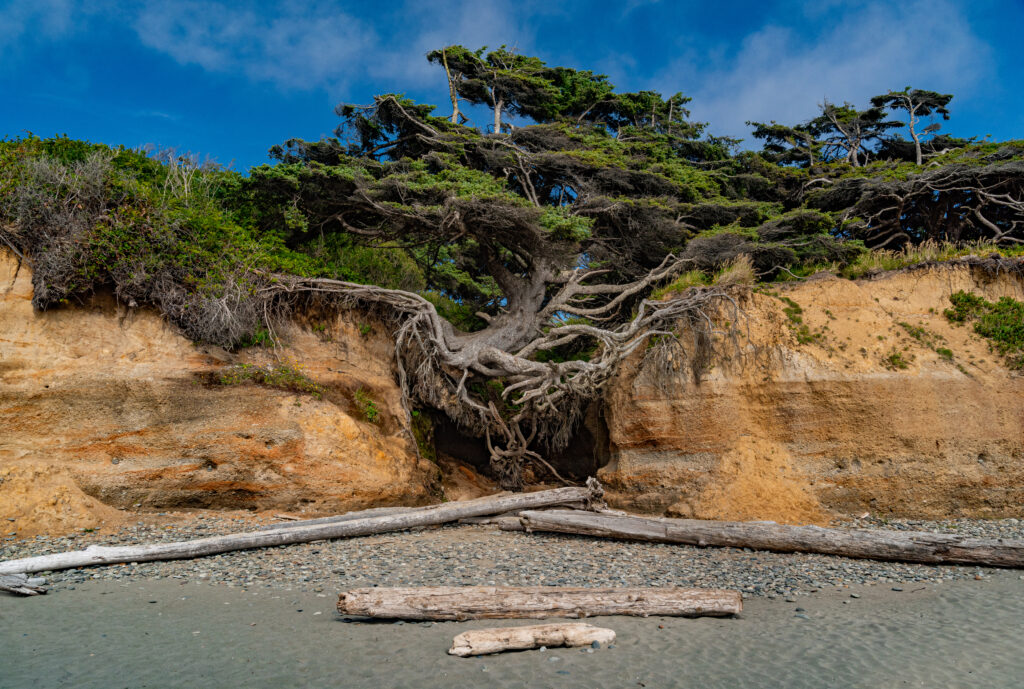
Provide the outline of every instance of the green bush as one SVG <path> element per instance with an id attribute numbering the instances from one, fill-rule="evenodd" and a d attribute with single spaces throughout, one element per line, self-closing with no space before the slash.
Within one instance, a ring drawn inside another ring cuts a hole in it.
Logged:
<path id="1" fill-rule="evenodd" d="M 285 363 L 274 366 L 261 366 L 250 364 L 236 364 L 219 373 L 217 377 L 217 382 L 222 385 L 237 385 L 249 382 L 273 388 L 294 392 L 310 394 L 317 399 L 322 399 L 324 388 L 308 377 L 297 364 Z"/>
<path id="2" fill-rule="evenodd" d="M 953 308 L 944 310 L 944 314 L 951 322 L 958 323 L 972 322 L 974 331 L 989 340 L 990 347 L 1004 357 L 1008 366 L 1013 369 L 1024 370 L 1024 303 L 1008 297 L 1002 297 L 994 303 L 972 294 L 961 291 L 949 296 Z"/>
<path id="3" fill-rule="evenodd" d="M 363 388 L 359 388 L 355 393 L 354 397 L 355 403 L 357 407 L 367 421 L 371 423 L 376 423 L 380 417 L 381 413 L 376 403 Z"/>

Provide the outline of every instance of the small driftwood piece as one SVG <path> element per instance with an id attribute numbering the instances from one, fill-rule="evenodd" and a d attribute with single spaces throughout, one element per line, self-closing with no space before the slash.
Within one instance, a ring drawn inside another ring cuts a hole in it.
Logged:
<path id="1" fill-rule="evenodd" d="M 842 529 L 783 525 L 772 522 L 735 522 L 677 519 L 660 519 L 581 512 L 573 510 L 522 511 L 520 518 L 525 531 L 543 531 L 621 539 L 704 546 L 720 546 L 784 552 L 818 553 L 864 559 L 940 564 L 964 564 L 1020 568 L 1024 567 L 1024 540 L 971 538 L 953 534 L 875 530 Z"/>
<path id="2" fill-rule="evenodd" d="M 449 654 L 464 657 L 491 654 L 509 651 L 541 648 L 590 646 L 595 643 L 606 645 L 614 642 L 617 636 L 613 630 L 594 626 L 584 623 L 561 623 L 553 624 L 483 629 L 464 632 L 454 638 Z"/>
<path id="3" fill-rule="evenodd" d="M 27 596 L 31 596 L 45 594 L 47 591 L 43 585 L 46 581 L 41 578 L 29 578 L 26 574 L 17 573 L 13 574 L 0 574 L 0 591 L 8 592 L 16 595 Z"/>
<path id="4" fill-rule="evenodd" d="M 195 558 L 232 551 L 369 535 L 453 522 L 461 518 L 547 507 L 599 498 L 602 489 L 596 483 L 588 487 L 567 487 L 544 491 L 506 495 L 473 501 L 444 503 L 423 510 L 330 523 L 216 536 L 186 541 L 136 546 L 92 546 L 84 550 L 53 554 L 0 562 L 0 573 L 35 572 L 116 563 Z"/>
<path id="5" fill-rule="evenodd" d="M 669 587 L 661 588 L 575 588 L 542 586 L 524 587 L 468 586 L 464 587 L 362 588 L 349 590 L 340 595 L 337 607 L 340 614 L 381 618 L 413 620 L 461 620 L 487 618 L 535 618 L 570 617 L 579 618 L 608 615 L 649 616 L 727 616 L 739 614 L 742 608 L 742 597 L 739 591 Z"/>

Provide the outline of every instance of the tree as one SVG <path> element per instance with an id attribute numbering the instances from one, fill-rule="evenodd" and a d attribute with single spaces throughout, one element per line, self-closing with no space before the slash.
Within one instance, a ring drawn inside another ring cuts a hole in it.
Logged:
<path id="1" fill-rule="evenodd" d="M 541 121 L 549 114 L 557 93 L 550 79 L 551 70 L 539 58 L 521 55 L 503 46 L 485 54 L 486 47 L 473 52 L 458 44 L 429 53 L 427 57 L 432 62 L 445 64 L 450 74 L 449 81 L 450 89 L 470 103 L 487 105 L 492 108 L 494 117 L 493 133 L 501 133 L 503 125 L 503 114 L 529 117 Z"/>
<path id="2" fill-rule="evenodd" d="M 461 70 L 449 64 L 448 55 L 449 50 L 459 54 L 462 60 L 452 60 L 456 65 L 463 64 L 472 64 L 471 59 L 466 50 L 460 46 L 445 47 L 438 51 L 433 51 L 426 56 L 430 62 L 439 63 L 444 67 L 449 89 L 449 95 L 452 106 L 451 123 L 460 124 L 469 120 L 460 112 L 459 103 L 459 86 L 466 76 Z"/>
<path id="3" fill-rule="evenodd" d="M 827 154 L 837 157 L 839 152 L 843 153 L 842 157 L 855 167 L 860 166 L 862 154 L 870 142 L 878 140 L 891 128 L 902 126 L 899 122 L 886 120 L 884 110 L 880 107 L 874 107 L 864 110 L 857 110 L 855 106 L 847 102 L 839 107 L 827 100 L 820 106 L 823 113 L 809 124 L 821 133 L 826 144 L 824 148 Z"/>
<path id="4" fill-rule="evenodd" d="M 889 91 L 884 94 L 873 97 L 871 101 L 874 107 L 879 108 L 887 107 L 892 110 L 902 110 L 908 114 L 908 126 L 911 137 L 915 144 L 916 158 L 916 163 L 919 167 L 923 163 L 921 135 L 935 134 L 942 126 L 935 121 L 919 133 L 916 129 L 921 117 L 929 117 L 940 114 L 944 120 L 949 120 L 949 111 L 946 107 L 953 98 L 953 94 L 941 94 L 937 92 L 915 89 L 908 86 L 901 91 Z"/>
<path id="5" fill-rule="evenodd" d="M 453 47 L 439 55 L 463 78 L 457 86 L 467 100 L 493 99 L 497 113 L 506 112 L 560 120 L 518 128 L 497 138 L 431 115 L 432 108 L 392 94 L 381 95 L 368 106 L 340 105 L 339 141 L 291 141 L 273 151 L 280 164 L 253 169 L 247 187 L 265 232 L 285 232 L 286 244 L 297 247 L 339 235 L 372 246 L 404 249 L 419 265 L 431 290 L 423 294 L 322 278 L 279 276 L 267 290 L 279 294 L 328 293 L 343 301 L 381 309 L 395 325 L 399 376 L 411 403 L 440 410 L 470 434 L 487 439 L 493 469 L 505 487 L 519 487 L 527 463 L 546 471 L 545 451 L 566 447 L 588 404 L 624 358 L 655 336 L 673 334 L 682 318 L 694 338 L 686 343 L 669 338 L 659 348 L 703 349 L 714 346 L 714 310 L 730 304 L 726 292 L 711 287 L 665 303 L 643 298 L 653 286 L 672 277 L 688 264 L 672 254 L 690 235 L 683 208 L 718 189 L 714 175 L 692 168 L 673 145 L 677 130 L 692 133 L 681 95 L 666 99 L 652 92 L 622 99 L 617 114 L 639 133 L 627 141 L 612 136 L 605 124 L 587 120 L 612 94 L 602 75 L 546 68 L 540 61 L 496 50 L 483 58 Z"/>
<path id="6" fill-rule="evenodd" d="M 820 154 L 823 144 L 817 138 L 820 134 L 813 122 L 793 126 L 781 125 L 772 120 L 769 124 L 747 121 L 746 125 L 754 127 L 752 134 L 755 138 L 765 141 L 763 149 L 772 161 L 782 164 L 806 164 L 808 168 L 814 165 L 816 154 Z"/>

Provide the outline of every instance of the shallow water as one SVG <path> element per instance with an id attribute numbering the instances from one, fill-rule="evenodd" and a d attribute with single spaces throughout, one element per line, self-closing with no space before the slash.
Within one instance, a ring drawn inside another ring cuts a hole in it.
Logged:
<path id="1" fill-rule="evenodd" d="M 881 586 L 834 590 L 797 598 L 796 604 L 752 598 L 739 619 L 599 618 L 588 621 L 615 629 L 619 637 L 613 649 L 553 649 L 462 660 L 445 654 L 454 636 L 465 629 L 536 622 L 481 621 L 423 624 L 343 622 L 334 611 L 335 597 L 265 588 L 248 592 L 223 586 L 165 581 L 97 582 L 37 598 L 0 597 L 0 688 L 63 687 L 112 689 L 116 687 L 365 687 L 369 688 L 554 687 L 850 688 L 927 687 L 1024 688 L 1024 583 L 1017 572 L 1004 572 L 976 581 L 910 586 L 898 593 Z M 795 607 L 803 607 L 808 620 L 796 617 Z"/>

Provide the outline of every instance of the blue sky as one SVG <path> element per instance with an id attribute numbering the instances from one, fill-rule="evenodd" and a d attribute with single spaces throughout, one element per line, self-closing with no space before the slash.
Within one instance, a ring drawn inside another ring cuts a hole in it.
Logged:
<path id="1" fill-rule="evenodd" d="M 745 120 L 801 121 L 814 115 L 823 98 L 865 104 L 871 95 L 909 85 L 956 94 L 946 132 L 962 136 L 993 134 L 996 139 L 1024 138 L 1024 40 L 1024 2 L 1016 0 L 866 2 L 831 0 L 813 2 L 624 0 L 614 2 L 462 0 L 271 2 L 0 0 L 0 136 L 69 134 L 74 137 L 130 146 L 150 144 L 206 155 L 240 170 L 266 161 L 266 149 L 291 137 L 314 139 L 330 134 L 337 122 L 332 109 L 339 101 L 367 102 L 375 92 L 399 91 L 448 111 L 443 75 L 422 57 L 431 49 L 456 42 L 472 47 L 508 44 L 550 63 L 605 72 L 621 90 L 653 89 L 692 96 L 693 118 L 711 122 L 712 133 L 749 138 Z"/>

